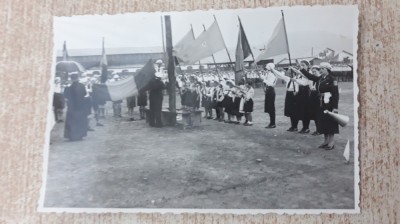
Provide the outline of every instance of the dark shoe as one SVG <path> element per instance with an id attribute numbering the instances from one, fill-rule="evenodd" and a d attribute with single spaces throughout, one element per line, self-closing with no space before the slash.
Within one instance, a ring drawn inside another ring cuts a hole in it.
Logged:
<path id="1" fill-rule="evenodd" d="M 207 117 L 207 119 L 214 119 L 211 117 Z"/>
<path id="2" fill-rule="evenodd" d="M 222 119 L 220 119 L 219 122 L 224 122 L 224 120 Z"/>
<path id="3" fill-rule="evenodd" d="M 129 121 L 135 121 L 135 119 L 134 118 L 130 118 Z"/>
<path id="4" fill-rule="evenodd" d="M 297 133 L 306 134 L 304 133 L 308 133 L 311 131 L 308 129 L 303 129 L 301 130 Z"/>
<path id="5" fill-rule="evenodd" d="M 239 124 L 241 123 L 238 121 L 234 122 L 233 123 L 238 125 Z"/>
<path id="6" fill-rule="evenodd" d="M 252 126 L 254 124 L 252 123 L 246 123 L 242 125 L 246 126 Z"/>
<path id="7" fill-rule="evenodd" d="M 325 148 L 329 145 L 327 144 L 321 144 L 321 145 L 317 147 L 319 148 Z"/>
<path id="8" fill-rule="evenodd" d="M 328 146 L 323 149 L 327 150 L 333 150 L 334 149 L 334 145 L 330 146 Z"/>
<path id="9" fill-rule="evenodd" d="M 104 126 L 104 125 L 100 123 L 96 123 L 96 126 Z"/>
<path id="10" fill-rule="evenodd" d="M 217 118 L 212 119 L 215 120 L 219 120 L 219 118 L 215 117 Z"/>
<path id="11" fill-rule="evenodd" d="M 271 129 L 272 128 L 276 128 L 276 125 L 271 125 L 271 124 L 265 127 L 266 128 Z"/>
<path id="12" fill-rule="evenodd" d="M 296 132 L 299 130 L 296 128 L 292 127 L 290 128 L 286 131 L 292 132 Z"/>

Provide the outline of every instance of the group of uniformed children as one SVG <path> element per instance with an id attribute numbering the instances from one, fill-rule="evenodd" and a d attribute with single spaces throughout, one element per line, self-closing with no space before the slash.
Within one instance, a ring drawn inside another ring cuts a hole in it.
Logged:
<path id="1" fill-rule="evenodd" d="M 181 104 L 184 109 L 198 109 L 203 106 L 205 113 L 205 118 L 212 119 L 222 122 L 236 124 L 240 124 L 242 117 L 245 117 L 244 125 L 249 126 L 253 125 L 251 113 L 253 112 L 253 104 L 254 90 L 252 84 L 253 84 L 250 80 L 246 81 L 242 80 L 237 85 L 229 79 L 225 78 L 218 81 L 214 80 L 203 82 L 198 81 L 197 76 L 191 75 L 188 82 L 178 81 L 178 84 L 181 97 Z M 213 117 L 213 111 L 215 111 L 216 117 Z M 226 113 L 227 119 L 224 118 Z"/>
<path id="2" fill-rule="evenodd" d="M 292 132 L 296 132 L 305 134 L 311 132 L 309 127 L 311 119 L 315 121 L 316 131 L 311 134 L 316 135 L 324 134 L 324 142 L 318 147 L 330 150 L 334 148 L 334 134 L 339 134 L 338 125 L 329 115 L 324 112 L 326 110 L 337 113 L 339 96 L 337 82 L 331 73 L 332 67 L 329 63 L 322 63 L 318 66 L 311 67 L 307 61 L 300 61 L 298 68 L 290 67 L 286 73 L 276 70 L 273 63 L 267 64 L 264 71 L 258 76 L 263 80 L 263 84 L 265 95 L 264 108 L 264 112 L 269 114 L 270 118 L 270 124 L 265 128 L 276 128 L 275 116 L 275 86 L 278 79 L 284 81 L 286 85 L 286 93 L 285 100 L 284 115 L 290 118 L 291 125 L 287 131 Z M 177 85 L 181 96 L 181 104 L 184 109 L 198 109 L 203 106 L 205 110 L 205 118 L 227 123 L 240 124 L 243 116 L 245 117 L 244 126 L 253 126 L 252 116 L 254 91 L 252 79 L 240 80 L 237 86 L 230 78 L 224 78 L 217 80 L 200 81 L 201 76 L 191 75 L 187 81 L 183 76 L 178 77 Z M 302 120 L 302 129 L 298 131 L 298 122 Z M 213 119 L 213 110 L 217 115 Z"/>

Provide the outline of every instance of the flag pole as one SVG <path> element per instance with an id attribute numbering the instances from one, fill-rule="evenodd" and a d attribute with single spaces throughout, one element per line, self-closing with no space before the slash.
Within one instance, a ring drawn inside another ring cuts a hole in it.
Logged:
<path id="1" fill-rule="evenodd" d="M 286 28 L 285 20 L 283 10 L 281 10 L 283 22 L 285 34 L 287 47 L 288 51 L 289 63 L 290 66 L 292 66 L 291 61 L 290 51 L 289 46 L 287 33 Z"/>
<path id="2" fill-rule="evenodd" d="M 217 67 L 215 58 L 213 54 L 211 55 L 214 63 L 215 69 L 217 73 L 219 80 L 221 80 L 219 72 Z M 206 30 L 205 25 L 203 24 L 204 33 Z"/>
<path id="3" fill-rule="evenodd" d="M 168 65 L 168 63 L 166 61 L 166 52 L 164 37 L 165 37 L 164 33 L 164 29 L 163 16 L 160 16 L 161 22 L 162 39 L 163 55 L 163 57 L 165 65 L 169 66 Z"/>
<path id="4" fill-rule="evenodd" d="M 169 111 L 175 113 L 176 111 L 176 91 L 175 89 L 176 85 L 175 68 L 173 56 L 172 35 L 171 23 L 171 19 L 169 15 L 165 15 L 166 35 L 166 39 L 168 62 L 167 71 L 168 69 L 168 78 L 169 84 L 168 88 L 169 94 Z M 174 125 L 176 122 L 176 117 L 174 120 Z"/>
<path id="5" fill-rule="evenodd" d="M 232 65 L 232 61 L 228 50 L 225 44 L 225 43 L 224 41 L 225 49 L 226 50 L 230 63 L 231 67 L 235 73 L 235 70 Z M 215 15 L 213 15 L 214 19 L 218 26 L 219 28 L 218 22 Z"/>

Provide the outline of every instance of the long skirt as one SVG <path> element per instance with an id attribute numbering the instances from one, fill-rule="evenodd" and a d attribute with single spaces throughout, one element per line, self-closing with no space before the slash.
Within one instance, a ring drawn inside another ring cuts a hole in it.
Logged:
<path id="1" fill-rule="evenodd" d="M 319 111 L 320 105 L 320 98 L 317 90 L 312 90 L 308 99 L 308 107 L 307 105 L 308 112 L 308 116 L 310 120 L 316 120 Z"/>
<path id="2" fill-rule="evenodd" d="M 295 118 L 295 119 L 300 120 L 307 119 L 308 117 L 308 99 L 310 94 L 310 90 L 308 86 L 300 86 L 299 90 L 296 95 L 295 98 L 295 113 L 293 114 Z"/>
<path id="3" fill-rule="evenodd" d="M 318 117 L 318 125 L 317 129 L 319 133 L 326 134 L 338 134 L 339 132 L 339 126 L 337 122 L 329 115 L 324 113 L 324 110 L 327 110 L 332 112 L 334 108 L 333 108 L 331 104 L 325 104 L 323 101 L 319 110 Z"/>
<path id="4" fill-rule="evenodd" d="M 290 117 L 294 116 L 295 112 L 295 107 L 296 99 L 293 91 L 287 91 L 286 94 L 285 101 L 284 112 L 284 116 Z"/>
<path id="5" fill-rule="evenodd" d="M 275 99 L 276 95 L 274 87 L 267 87 L 265 94 L 264 107 L 264 112 L 267 113 L 271 113 L 275 112 Z"/>
<path id="6" fill-rule="evenodd" d="M 85 109 L 76 111 L 70 110 L 72 109 L 67 109 L 65 124 L 64 134 L 64 138 L 67 138 L 71 140 L 79 140 L 86 136 L 87 136 L 88 124 L 87 114 L 87 110 Z"/>

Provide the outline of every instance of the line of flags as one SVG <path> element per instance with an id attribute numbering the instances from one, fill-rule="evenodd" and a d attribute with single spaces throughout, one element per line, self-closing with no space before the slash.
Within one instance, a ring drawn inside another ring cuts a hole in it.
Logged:
<path id="1" fill-rule="evenodd" d="M 192 27 L 174 47 L 174 55 L 176 58 L 176 62 L 187 64 L 193 64 L 203 59 L 211 56 L 220 50 L 227 49 L 218 24 L 216 19 L 211 26 L 196 38 L 194 36 Z M 275 27 L 272 35 L 268 41 L 267 45 L 258 57 L 254 58 L 249 42 L 240 19 L 239 20 L 239 27 L 238 38 L 235 55 L 236 59 L 235 64 L 233 69 L 235 73 L 235 82 L 238 82 L 244 72 L 244 60 L 252 54 L 255 63 L 272 57 L 277 55 L 288 54 L 290 58 L 290 55 L 288 41 L 285 25 L 283 11 L 282 12 L 282 17 Z M 228 51 L 227 51 L 229 59 L 230 57 Z"/>
<path id="2" fill-rule="evenodd" d="M 207 30 L 203 32 L 195 39 L 189 38 L 189 33 L 185 35 L 183 39 L 177 43 L 179 44 L 175 50 L 175 55 L 179 60 L 185 64 L 193 64 L 203 59 L 208 57 L 217 52 L 226 48 L 224 40 L 218 24 L 215 20 L 214 22 Z M 179 48 L 183 46 L 185 48 Z M 192 30 L 190 32 L 194 33 Z"/>

